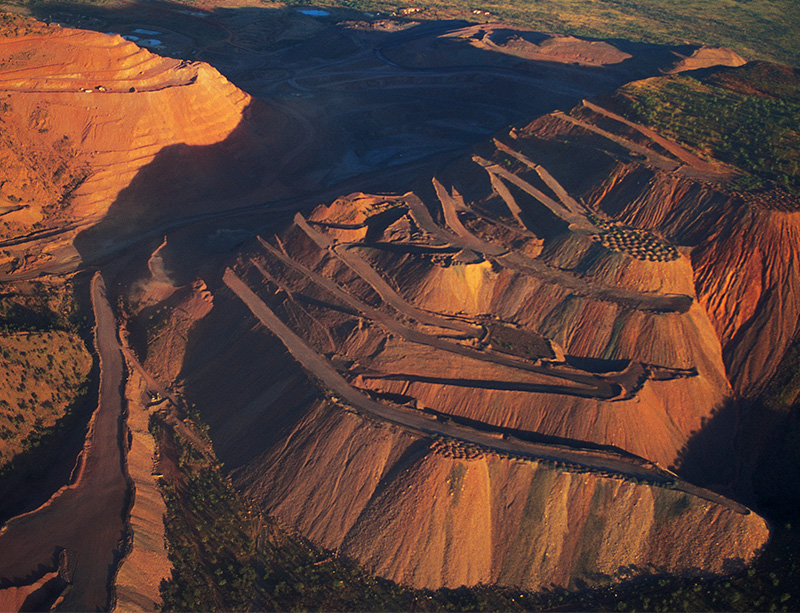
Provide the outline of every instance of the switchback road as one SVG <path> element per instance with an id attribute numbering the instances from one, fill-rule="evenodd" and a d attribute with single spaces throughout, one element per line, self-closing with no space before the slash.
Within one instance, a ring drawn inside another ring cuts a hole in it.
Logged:
<path id="1" fill-rule="evenodd" d="M 527 456 L 534 460 L 562 462 L 581 467 L 589 471 L 645 480 L 652 483 L 674 488 L 725 506 L 739 513 L 750 513 L 746 507 L 709 491 L 681 481 L 673 474 L 644 459 L 608 452 L 543 444 L 503 437 L 473 428 L 436 420 L 418 411 L 401 409 L 376 402 L 349 384 L 328 361 L 291 330 L 231 269 L 226 268 L 223 278 L 224 283 L 244 303 L 254 316 L 276 336 L 299 363 L 346 403 L 358 410 L 388 422 L 428 435 L 450 437 L 493 450 Z"/>

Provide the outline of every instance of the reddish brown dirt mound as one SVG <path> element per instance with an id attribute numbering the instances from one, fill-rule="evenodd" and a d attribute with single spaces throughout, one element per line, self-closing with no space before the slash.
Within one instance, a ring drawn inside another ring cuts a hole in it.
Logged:
<path id="1" fill-rule="evenodd" d="M 576 63 L 584 65 L 599 66 L 617 64 L 633 56 L 621 51 L 612 45 L 602 41 L 590 41 L 570 36 L 554 36 L 543 40 L 537 43 L 527 40 L 523 34 L 496 41 L 494 36 L 490 35 L 482 39 L 482 43 L 488 48 L 529 60 L 547 61 L 563 63 Z"/>
<path id="2" fill-rule="evenodd" d="M 269 245 L 248 254 L 249 282 L 267 292 L 284 289 L 288 299 L 280 307 L 294 329 L 325 353 L 333 351 L 350 361 L 347 372 L 356 386 L 390 398 L 413 400 L 417 406 L 499 427 L 619 447 L 667 465 L 675 464 L 694 431 L 731 397 L 718 342 L 706 314 L 694 303 L 691 262 L 660 238 L 658 244 L 673 255 L 669 261 L 653 261 L 599 245 L 583 227 L 604 233 L 611 226 L 579 213 L 581 206 L 558 188 L 571 210 L 532 186 L 542 179 L 523 163 L 508 172 L 484 159 L 485 174 L 497 179 L 478 188 L 473 184 L 479 164 L 458 165 L 446 173 L 457 187 L 445 188 L 438 180 L 426 206 L 413 194 L 391 198 L 355 194 L 312 212 L 310 224 L 298 217 L 296 228 L 281 239 L 285 254 Z M 546 239 L 539 258 L 528 258 L 501 246 L 532 238 L 539 228 L 500 227 L 480 211 L 515 205 L 522 216 L 547 207 L 581 229 Z M 514 340 L 488 337 L 482 326 L 493 318 L 545 339 L 558 349 L 533 356 Z M 342 220 L 358 221 L 362 235 L 342 229 Z M 436 225 L 428 211 L 443 206 L 442 223 Z M 359 315 L 348 317 L 341 307 L 323 308 L 332 301 Z M 515 362 L 494 352 L 523 358 Z M 377 297 L 385 304 L 372 309 Z"/>
<path id="3" fill-rule="evenodd" d="M 178 287 L 168 274 L 166 240 L 147 260 L 148 275 L 127 293 L 142 366 L 125 350 L 132 376 L 129 403 L 140 410 L 130 467 L 142 495 L 132 514 L 136 552 L 118 579 L 124 602 L 153 605 L 158 577 L 167 572 L 162 550 L 146 540 L 159 539 L 157 498 L 148 475 L 143 394 L 176 397 L 171 383 L 201 408 L 220 456 L 238 484 L 265 510 L 321 545 L 356 559 L 372 572 L 411 585 L 430 588 L 493 583 L 534 589 L 601 584 L 629 573 L 719 571 L 750 561 L 769 536 L 765 522 L 740 504 L 681 480 L 660 465 L 681 465 L 699 430 L 734 399 L 729 377 L 748 394 L 768 375 L 770 343 L 753 335 L 766 328 L 783 348 L 798 322 L 795 262 L 780 265 L 770 247 L 799 242 L 794 214 L 751 206 L 724 190 L 732 169 L 701 160 L 661 137 L 589 102 L 570 113 L 556 112 L 485 146 L 403 193 L 374 195 L 356 192 L 249 243 L 220 275 Z M 117 37 L 57 29 L 48 36 L 32 33 L 0 41 L 0 117 L 10 136 L 0 152 L 12 170 L 0 203 L 8 248 L 62 229 L 66 241 L 85 228 L 76 244 L 82 255 L 99 256 L 145 229 L 157 235 L 177 215 L 186 223 L 249 201 L 269 184 L 273 200 L 286 192 L 281 170 L 314 140 L 313 126 L 289 148 L 290 127 L 280 135 L 269 130 L 277 114 L 256 104 L 207 65 L 159 58 Z M 449 36 L 416 40 L 399 54 L 434 49 L 455 65 L 491 48 L 509 67 L 520 59 L 588 66 L 619 64 L 631 57 L 609 44 L 475 26 Z M 699 450 L 718 461 L 679 468 L 727 484 L 731 438 L 722 436 Z M 103 428 L 116 428 L 118 378 L 103 379 Z M 103 301 L 102 351 L 121 373 L 111 311 Z M 19 520 L 5 535 L 20 550 L 30 545 Z M 84 492 L 96 469 L 87 462 L 86 477 L 55 502 Z M 139 590 L 152 553 L 160 570 Z M 112 434 L 96 447 L 118 458 Z M 117 461 L 100 464 L 119 483 Z M 731 287 L 738 272 L 749 282 L 745 289 Z M 697 52 L 694 66 L 720 58 Z M 266 152 L 289 151 L 278 165 Z M 21 265 L 37 271 L 31 254 Z"/>
<path id="4" fill-rule="evenodd" d="M 57 29 L 46 37 L 30 35 L 0 40 L 0 90 L 6 99 L 4 117 L 19 122 L 18 129 L 26 134 L 32 128 L 53 145 L 63 141 L 65 158 L 79 157 L 90 167 L 90 175 L 73 193 L 68 213 L 83 220 L 100 218 L 117 194 L 160 149 L 171 144 L 207 145 L 224 139 L 238 124 L 249 98 L 206 65 L 158 57 L 119 37 L 78 30 Z M 20 143 L 21 153 L 14 144 L 6 155 L 32 156 L 40 153 L 35 143 Z M 36 198 L 20 198 L 20 203 L 32 208 L 41 207 Z M 11 175 L 9 183 L 26 183 L 25 178 Z"/>
<path id="5" fill-rule="evenodd" d="M 796 258 L 784 256 L 800 249 L 800 217 L 789 203 L 769 206 L 769 193 L 764 196 L 766 203 L 730 191 L 726 184 L 731 177 L 722 166 L 704 168 L 693 164 L 691 158 L 672 150 L 679 146 L 673 143 L 667 148 L 647 136 L 647 131 L 633 128 L 609 116 L 596 113 L 586 116 L 585 125 L 601 125 L 604 135 L 550 116 L 535 121 L 522 132 L 521 146 L 555 151 L 542 157 L 555 175 L 581 195 L 589 206 L 618 223 L 656 232 L 674 244 L 690 247 L 693 281 L 699 304 L 704 308 L 721 345 L 728 377 L 737 391 L 748 396 L 757 393 L 773 373 L 797 329 L 800 299 L 800 271 Z M 572 159 L 593 160 L 580 176 L 573 171 Z M 548 143 L 555 140 L 563 141 L 557 153 Z M 565 137 L 581 139 L 573 144 L 562 144 Z M 598 148 L 608 153 L 597 154 Z"/>
<path id="6" fill-rule="evenodd" d="M 494 583 L 538 590 L 551 584 L 573 586 L 580 582 L 591 584 L 616 577 L 624 565 L 643 570 L 651 564 L 666 573 L 701 567 L 715 572 L 724 569 L 727 560 L 749 560 L 768 536 L 765 521 L 753 514 L 743 515 L 723 505 L 678 491 L 570 469 L 566 466 L 521 459 L 476 449 L 465 449 L 430 442 L 392 427 L 378 426 L 338 407 L 317 405 L 286 436 L 286 441 L 237 476 L 237 482 L 269 511 L 325 547 L 338 549 L 378 574 L 412 586 L 432 588 Z M 696 542 L 710 543 L 709 548 L 698 550 Z"/>
<path id="7" fill-rule="evenodd" d="M 683 57 L 676 63 L 674 67 L 667 71 L 669 73 L 675 73 L 706 68 L 714 66 L 730 66 L 735 67 L 744 65 L 747 61 L 731 49 L 724 47 L 701 47 L 693 52 L 691 56 Z"/>

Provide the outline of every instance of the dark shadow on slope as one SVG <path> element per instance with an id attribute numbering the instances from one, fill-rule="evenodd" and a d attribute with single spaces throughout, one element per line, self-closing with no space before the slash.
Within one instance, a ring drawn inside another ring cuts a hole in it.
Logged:
<path id="1" fill-rule="evenodd" d="M 430 22 L 397 31 L 371 31 L 367 37 L 334 22 L 345 14 L 321 21 L 301 16 L 292 9 L 219 9 L 208 13 L 187 11 L 185 5 L 165 3 L 134 3 L 123 9 L 63 4 L 36 8 L 41 18 L 60 13 L 86 16 L 79 24 L 99 30 L 162 28 L 165 41 L 170 33 L 184 36 L 198 52 L 212 48 L 227 59 L 212 63 L 246 89 L 263 96 L 264 103 L 251 102 L 237 128 L 221 142 L 206 146 L 168 145 L 121 191 L 102 222 L 79 235 L 75 243 L 85 261 L 92 261 L 145 232 L 155 236 L 181 224 L 213 219 L 213 214 L 231 207 L 230 202 L 259 191 L 269 202 L 286 204 L 293 197 L 349 181 L 342 190 L 365 189 L 357 178 L 370 176 L 370 186 L 401 191 L 408 185 L 408 174 L 389 178 L 389 173 L 417 164 L 423 169 L 426 159 L 433 168 L 436 154 L 458 155 L 514 121 L 524 121 L 557 108 L 569 108 L 583 97 L 608 93 L 633 76 L 618 67 L 587 67 L 516 59 L 509 65 L 505 54 L 470 47 L 468 40 L 455 43 L 457 51 L 475 65 L 437 69 L 393 67 L 380 57 L 384 50 L 397 51 L 420 41 L 439 44 L 437 36 L 467 25 L 461 21 Z M 252 41 L 275 30 L 275 23 L 308 30 L 280 52 Z M 299 84 L 291 75 L 300 69 L 309 75 Z M 651 54 L 671 54 L 671 50 L 654 47 Z M 328 57 L 331 43 L 338 48 L 334 58 Z M 650 74 L 655 74 L 660 66 L 648 64 Z M 252 219 L 239 225 L 252 230 Z"/>
<path id="2" fill-rule="evenodd" d="M 230 208 L 230 202 L 248 195 L 275 176 L 269 173 L 269 164 L 265 159 L 274 159 L 281 149 L 280 137 L 287 138 L 278 122 L 279 116 L 263 105 L 253 104 L 244 110 L 242 122 L 227 138 L 216 144 L 205 146 L 174 145 L 163 148 L 149 164 L 140 169 L 129 185 L 120 192 L 101 222 L 78 235 L 74 243 L 84 261 L 93 261 L 129 242 L 138 241 L 143 237 L 166 233 L 178 218 L 184 223 L 205 218 L 212 213 Z M 275 136 L 266 139 L 259 134 L 270 121 L 275 124 Z"/>
<path id="3" fill-rule="evenodd" d="M 552 61 L 531 61 L 489 49 L 473 47 L 467 39 L 441 39 L 442 35 L 471 24 L 464 21 L 436 21 L 413 25 L 397 20 L 396 30 L 352 28 L 353 19 L 366 23 L 362 12 L 333 9 L 329 18 L 313 18 L 299 13 L 296 9 L 248 8 L 195 11 L 182 4 L 134 2 L 121 9 L 65 3 L 34 7 L 39 17 L 72 15 L 79 26 L 131 34 L 143 28 L 164 40 L 154 51 L 179 58 L 206 60 L 242 89 L 267 101 L 293 108 L 312 118 L 318 133 L 324 123 L 328 145 L 338 150 L 324 159 L 332 182 L 358 171 L 386 169 L 436 152 L 465 150 L 497 131 L 555 109 L 569 109 L 582 98 L 608 94 L 627 81 L 656 74 L 675 59 L 675 47 L 625 43 L 625 51 L 634 55 L 622 63 L 594 66 Z M 397 62 L 386 56 L 413 52 L 418 44 L 437 49 L 442 46 L 460 58 L 456 65 L 437 66 L 429 53 L 417 54 L 413 63 Z M 344 150 L 356 156 L 345 159 Z M 302 138 L 302 128 L 294 136 Z"/>
<path id="4" fill-rule="evenodd" d="M 216 281 L 210 281 L 215 303 L 211 312 L 190 330 L 185 359 L 180 378 L 184 383 L 185 398 L 190 405 L 196 405 L 202 418 L 209 426 L 216 453 L 228 471 L 247 465 L 280 440 L 287 430 L 292 428 L 319 393 L 315 385 L 309 381 L 300 366 L 292 360 L 279 340 L 264 330 L 242 303 L 223 287 L 215 288 Z"/>
<path id="5" fill-rule="evenodd" d="M 755 455 L 752 468 L 752 486 L 760 508 L 772 518 L 784 520 L 796 521 L 800 513 L 800 407 L 795 407 L 791 412 L 780 412 L 765 410 L 757 411 L 758 425 L 765 434 L 761 436 L 763 444 L 758 447 L 759 452 Z"/>
<path id="6" fill-rule="evenodd" d="M 710 489 L 724 495 L 751 503 L 746 489 L 740 481 L 741 459 L 738 452 L 737 437 L 740 424 L 740 407 L 736 401 L 732 400 L 713 411 L 711 418 L 704 418 L 700 429 L 694 432 L 679 453 L 674 467 L 680 476 L 691 483 Z"/>
<path id="7" fill-rule="evenodd" d="M 680 454 L 678 473 L 688 481 L 718 492 L 751 506 L 771 520 L 784 521 L 796 521 L 800 505 L 800 407 L 789 410 L 778 410 L 767 405 L 762 398 L 731 401 L 713 414 L 686 444 Z"/>

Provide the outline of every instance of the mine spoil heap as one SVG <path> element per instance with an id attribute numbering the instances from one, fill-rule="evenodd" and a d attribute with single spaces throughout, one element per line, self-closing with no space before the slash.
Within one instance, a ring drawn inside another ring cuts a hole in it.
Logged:
<path id="1" fill-rule="evenodd" d="M 732 477 L 726 460 L 731 440 L 694 440 L 694 434 L 734 397 L 718 327 L 705 308 L 696 269 L 715 268 L 715 278 L 724 278 L 726 267 L 758 266 L 757 262 L 694 256 L 706 245 L 689 241 L 688 230 L 705 223 L 704 236 L 714 236 L 728 211 L 748 205 L 712 185 L 731 177 L 731 169 L 699 160 L 673 143 L 655 148 L 624 123 L 617 134 L 596 119 L 605 109 L 582 104 L 569 115 L 555 112 L 488 144 L 403 195 L 351 193 L 296 219 L 282 235 L 258 237 L 226 272 L 213 328 L 231 329 L 224 312 L 239 301 L 330 394 L 312 401 L 294 394 L 290 419 L 284 407 L 274 414 L 284 430 L 268 434 L 265 454 L 255 455 L 241 449 L 242 438 L 260 436 L 254 419 L 237 425 L 212 409 L 206 414 L 237 484 L 266 510 L 323 546 L 355 558 L 371 571 L 406 584 L 426 588 L 493 583 L 529 588 L 593 584 L 616 576 L 622 570 L 680 572 L 699 567 L 714 573 L 752 558 L 768 539 L 767 523 L 743 506 L 682 480 L 664 466 L 704 484 L 721 484 Z M 209 383 L 209 370 L 187 355 L 187 389 L 228 411 L 251 402 L 239 364 L 226 367 L 224 388 Z M 612 203 L 637 174 L 637 217 L 618 215 Z M 546 154 L 552 141 L 579 142 L 564 153 Z M 684 213 L 670 225 L 658 225 L 666 207 Z M 592 171 L 576 176 L 572 165 L 580 152 Z M 720 216 L 709 216 L 692 202 L 717 203 Z M 707 557 L 695 548 L 698 541 L 713 543 Z M 273 386 L 270 392 L 286 398 L 287 385 Z M 692 259 L 675 245 L 697 246 Z M 627 153 L 634 150 L 652 163 L 633 161 Z M 200 335 L 213 330 L 199 323 Z"/>
<path id="2" fill-rule="evenodd" d="M 4 135 L 0 156 L 8 176 L 0 189 L 0 246 L 2 271 L 59 272 L 72 270 L 78 262 L 102 256 L 130 236 L 170 220 L 243 204 L 243 199 L 262 198 L 260 189 L 273 175 L 265 161 L 282 145 L 283 133 L 294 129 L 291 123 L 255 101 L 206 63 L 161 57 L 118 36 L 55 27 L 42 34 L 0 38 L 0 122 Z M 282 187 L 272 184 L 270 193 L 280 195 Z"/>
<path id="3" fill-rule="evenodd" d="M 237 484 L 266 509 L 322 545 L 352 556 L 373 572 L 413 586 L 430 588 L 495 583 L 539 589 L 551 584 L 573 586 L 615 576 L 623 566 L 677 572 L 697 565 L 717 573 L 734 560 L 749 560 L 769 536 L 765 522 L 742 506 L 686 483 L 659 466 L 676 466 L 693 433 L 732 395 L 714 328 L 695 298 L 691 263 L 665 238 L 619 225 L 578 203 L 544 165 L 534 161 L 531 136 L 496 143 L 448 169 L 415 192 L 393 196 L 356 193 L 319 208 L 278 237 L 258 239 L 225 274 L 224 283 L 303 367 L 335 395 L 306 406 L 264 455 L 246 461 L 234 447 L 244 434 L 209 417 L 225 434 Z M 696 538 L 723 546 L 699 562 Z M 210 394 L 205 368 L 197 376 L 198 393 Z M 623 236 L 625 245 L 604 244 L 608 234 Z"/>
<path id="4" fill-rule="evenodd" d="M 737 402 L 763 390 L 796 333 L 800 304 L 798 259 L 778 254 L 800 252 L 799 215 L 792 206 L 758 206 L 731 188 L 737 169 L 699 156 L 595 102 L 583 100 L 568 112 L 554 111 L 487 141 L 392 193 L 358 191 L 320 198 L 282 224 L 243 232 L 247 239 L 180 280 L 167 267 L 172 239 L 130 251 L 147 265 L 120 273 L 120 303 L 127 300 L 130 329 L 120 334 L 100 275 L 92 283 L 98 351 L 103 361 L 100 414 L 106 444 L 93 447 L 91 431 L 84 453 L 91 460 L 106 450 L 116 469 L 108 479 L 117 524 L 105 526 L 103 546 L 84 541 L 64 549 L 57 524 L 40 533 L 45 551 L 32 551 L 15 527 L 44 521 L 91 480 L 107 476 L 92 464 L 44 507 L 8 523 L 0 538 L 0 602 L 18 607 L 45 585 L 62 590 L 90 565 L 69 557 L 91 545 L 112 559 L 110 541 L 122 557 L 128 469 L 121 470 L 125 438 L 111 445 L 121 408 L 116 391 L 125 368 L 135 369 L 135 394 L 169 406 L 196 404 L 231 481 L 261 510 L 321 547 L 342 553 L 370 572 L 419 589 L 493 584 L 539 590 L 555 585 L 576 589 L 649 573 L 725 572 L 750 562 L 770 537 L 766 521 L 726 495 L 739 477 L 733 458 Z M 0 40 L 0 156 L 12 179 L 0 184 L 0 263 L 4 279 L 71 270 L 133 245 L 139 236 L 258 202 L 268 186 L 275 201 L 292 193 L 290 179 L 269 163 L 275 150 L 299 156 L 291 141 L 297 116 L 256 102 L 207 64 L 161 58 L 117 36 L 56 28 Z M 561 37 L 534 41 L 528 32 L 505 37 L 468 28 L 470 46 L 519 60 L 613 67 L 632 57 L 608 44 Z M 106 607 L 110 577 L 65 592 L 66 602 Z M 683 57 L 674 70 L 742 60 L 718 49 Z M 2 555 L 4 538 L 33 564 L 20 572 Z M 410 39 L 409 47 L 387 48 L 397 61 L 429 41 Z M 163 426 L 190 429 L 172 413 Z"/>

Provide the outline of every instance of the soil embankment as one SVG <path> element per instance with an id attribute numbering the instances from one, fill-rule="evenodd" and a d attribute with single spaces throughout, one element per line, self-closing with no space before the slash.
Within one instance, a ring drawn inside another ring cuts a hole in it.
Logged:
<path id="1" fill-rule="evenodd" d="M 130 510 L 130 526 L 132 534 L 131 549 L 122 562 L 115 580 L 116 609 L 122 611 L 155 611 L 161 603 L 159 588 L 161 581 L 169 578 L 171 567 L 166 551 L 163 518 L 166 513 L 166 507 L 153 474 L 154 466 L 155 443 L 149 429 L 150 412 L 145 402 L 149 387 L 135 368 L 129 367 L 125 391 L 127 414 L 126 424 L 130 432 L 130 443 L 126 456 L 127 469 L 134 486 L 133 504 Z"/>
<path id="2" fill-rule="evenodd" d="M 326 547 L 337 548 L 379 574 L 420 588 L 496 582 L 538 589 L 550 584 L 573 585 L 575 581 L 593 583 L 599 576 L 614 577 L 623 566 L 652 564 L 668 573 L 699 564 L 717 573 L 734 560 L 749 560 L 769 534 L 763 520 L 736 503 L 677 480 L 673 475 L 639 459 L 612 453 L 530 443 L 442 421 L 415 410 L 376 402 L 347 383 L 334 367 L 297 335 L 229 268 L 223 281 L 263 325 L 280 338 L 294 358 L 345 406 L 316 404 L 271 452 L 237 471 L 236 481 L 269 510 Z M 695 538 L 715 538 L 703 533 L 707 524 L 732 537 L 712 558 L 699 560 L 694 549 Z M 519 549 L 520 533 L 502 530 L 501 526 L 525 526 L 525 546 Z M 591 515 L 597 510 L 588 500 L 603 499 L 602 520 Z M 631 543 L 628 529 L 633 521 L 641 538 Z M 445 437 L 443 443 L 431 443 L 430 437 Z M 508 513 L 521 515 L 497 521 Z"/>

